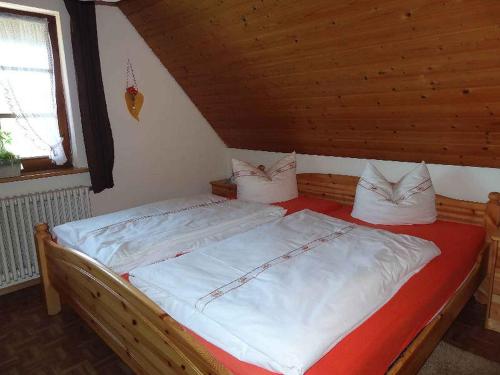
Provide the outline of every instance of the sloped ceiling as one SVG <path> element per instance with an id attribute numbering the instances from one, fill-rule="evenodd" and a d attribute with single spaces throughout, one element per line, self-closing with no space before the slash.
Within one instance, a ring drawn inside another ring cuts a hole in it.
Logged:
<path id="1" fill-rule="evenodd" d="M 500 167 L 500 1 L 494 0 L 370 0 L 360 1 L 336 0 L 197 0 L 125 0 L 120 3 L 121 9 L 228 146 L 238 148 L 369 158 L 483 166 Z"/>

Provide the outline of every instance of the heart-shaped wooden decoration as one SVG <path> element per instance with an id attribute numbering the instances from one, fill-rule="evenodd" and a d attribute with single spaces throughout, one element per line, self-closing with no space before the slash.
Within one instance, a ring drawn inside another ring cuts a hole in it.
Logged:
<path id="1" fill-rule="evenodd" d="M 144 101 L 144 96 L 142 93 L 138 92 L 134 95 L 128 92 L 125 92 L 125 99 L 127 106 L 128 110 L 133 117 L 138 121 L 139 121 L 139 115 L 143 105 Z"/>

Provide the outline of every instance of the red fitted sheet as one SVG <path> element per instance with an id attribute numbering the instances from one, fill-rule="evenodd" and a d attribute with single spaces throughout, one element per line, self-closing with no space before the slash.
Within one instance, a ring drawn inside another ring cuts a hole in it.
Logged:
<path id="1" fill-rule="evenodd" d="M 342 205 L 336 202 L 330 200 L 326 200 L 318 198 L 304 196 L 300 196 L 297 198 L 286 201 L 272 204 L 287 209 L 287 215 L 291 214 L 304 209 L 307 208 L 314 211 L 327 214 L 328 213 L 339 209 L 343 207 Z"/>
<path id="2" fill-rule="evenodd" d="M 390 301 L 338 344 L 312 367 L 307 371 L 307 375 L 362 374 L 384 374 L 390 365 L 415 337 L 418 333 L 441 309 L 465 279 L 471 270 L 484 243 L 485 233 L 483 228 L 470 225 L 439 221 L 430 225 L 388 226 L 367 224 L 351 217 L 352 206 L 332 205 L 330 201 L 300 197 L 294 200 L 279 204 L 293 212 L 308 208 L 348 221 L 383 229 L 396 233 L 412 235 L 433 241 L 441 250 L 441 255 L 432 260 L 423 270 L 411 278 Z M 192 334 L 205 346 L 227 367 L 236 375 L 256 375 L 271 374 L 271 372 L 239 360 L 196 335 Z"/>

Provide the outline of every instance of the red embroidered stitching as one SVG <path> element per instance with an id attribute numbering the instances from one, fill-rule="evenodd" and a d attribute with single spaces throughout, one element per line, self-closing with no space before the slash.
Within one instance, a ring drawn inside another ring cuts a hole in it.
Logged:
<path id="1" fill-rule="evenodd" d="M 275 265 L 279 264 L 310 251 L 322 244 L 336 239 L 346 234 L 355 228 L 355 225 L 348 225 L 325 236 L 318 238 L 307 243 L 271 260 L 255 268 L 238 278 L 223 285 L 197 300 L 194 307 L 203 312 L 208 304 L 228 293 L 244 285 Z"/>
<path id="2" fill-rule="evenodd" d="M 296 163 L 297 162 L 293 161 L 279 168 L 273 172 L 270 176 L 272 178 L 277 175 L 291 169 L 296 168 Z"/>
<path id="3" fill-rule="evenodd" d="M 233 172 L 233 176 L 234 178 L 245 177 L 256 176 L 267 177 L 265 174 L 254 171 L 247 170 L 243 170 L 241 171 Z"/>
<path id="4" fill-rule="evenodd" d="M 430 178 L 428 178 L 416 186 L 409 189 L 404 193 L 397 199 L 396 198 L 395 203 L 398 203 L 409 198 L 410 197 L 416 194 L 421 193 L 427 190 L 432 187 L 432 182 Z"/>
<path id="5" fill-rule="evenodd" d="M 166 211 L 159 213 L 147 215 L 142 216 L 125 220 L 120 222 L 111 224 L 107 226 L 101 227 L 89 232 L 89 234 L 93 234 L 125 223 L 131 222 L 135 222 L 141 220 L 148 219 L 154 217 L 166 215 L 179 213 L 190 210 L 198 208 L 206 207 L 216 205 L 227 202 L 227 200 L 219 200 L 221 201 L 208 202 L 195 205 L 176 210 Z"/>
<path id="6" fill-rule="evenodd" d="M 361 177 L 357 185 L 364 189 L 379 195 L 380 196 L 381 196 L 387 200 L 391 201 L 391 197 L 386 196 L 384 193 L 385 192 L 380 192 L 376 185 L 368 181 Z"/>
<path id="7" fill-rule="evenodd" d="M 286 171 L 291 169 L 296 168 L 296 163 L 297 162 L 293 161 L 281 167 L 276 170 L 270 175 L 268 175 L 264 172 L 259 172 L 248 170 L 244 170 L 233 172 L 233 176 L 236 180 L 236 178 L 245 177 L 252 177 L 256 176 L 265 177 L 269 179 L 271 179 L 275 176 Z"/>
<path id="8" fill-rule="evenodd" d="M 381 196 L 387 200 L 396 204 L 407 199 L 412 196 L 416 194 L 421 193 L 427 190 L 432 187 L 432 183 L 430 177 L 419 184 L 409 189 L 398 198 L 393 200 L 392 197 L 387 197 L 385 194 L 381 193 L 377 186 L 366 180 L 361 177 L 358 183 L 358 186 Z"/>

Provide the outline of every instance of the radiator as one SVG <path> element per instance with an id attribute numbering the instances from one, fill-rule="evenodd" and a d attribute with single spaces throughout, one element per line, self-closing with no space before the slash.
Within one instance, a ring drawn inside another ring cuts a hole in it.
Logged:
<path id="1" fill-rule="evenodd" d="M 0 198 L 0 289 L 13 286 L 39 277 L 39 273 L 34 238 L 34 226 L 39 223 L 48 223 L 51 227 L 71 221 L 91 217 L 91 209 L 88 187 L 76 187 L 72 188 L 5 198 Z"/>

